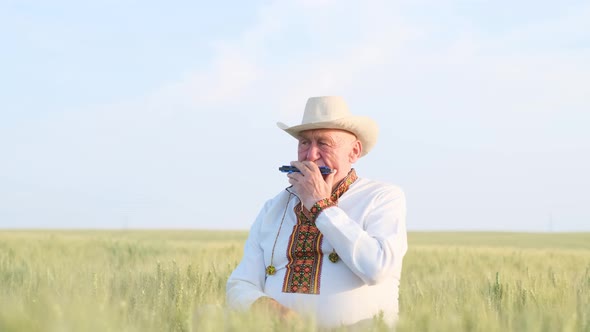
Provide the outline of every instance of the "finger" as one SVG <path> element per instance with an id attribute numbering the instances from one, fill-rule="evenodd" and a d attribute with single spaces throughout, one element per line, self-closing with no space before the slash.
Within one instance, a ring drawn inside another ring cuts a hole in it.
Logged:
<path id="1" fill-rule="evenodd" d="M 315 162 L 309 161 L 305 161 L 301 163 L 304 165 L 305 169 L 309 171 L 309 175 L 310 174 L 322 175 L 320 170 L 319 169 L 319 164 L 318 166 Z"/>
<path id="2" fill-rule="evenodd" d="M 291 166 L 295 167 L 300 171 L 298 172 L 297 173 L 301 173 L 303 168 L 304 168 L 302 163 L 298 161 L 291 161 L 290 164 Z M 296 174 L 296 173 L 292 173 L 295 174 Z"/>
<path id="3" fill-rule="evenodd" d="M 289 178 L 289 181 L 288 181 L 291 185 L 295 185 L 299 182 L 294 179 L 293 178 Z"/>
<path id="4" fill-rule="evenodd" d="M 309 161 L 303 161 L 302 163 L 303 167 L 310 171 L 314 171 L 313 170 L 318 168 L 317 164 L 315 162 Z"/>
<path id="5" fill-rule="evenodd" d="M 298 161 L 293 161 L 292 160 L 291 165 L 299 169 L 299 173 L 303 176 L 310 175 L 315 171 L 313 169 L 314 165 L 317 169 L 317 166 L 312 162 L 306 161 L 302 162 Z"/>

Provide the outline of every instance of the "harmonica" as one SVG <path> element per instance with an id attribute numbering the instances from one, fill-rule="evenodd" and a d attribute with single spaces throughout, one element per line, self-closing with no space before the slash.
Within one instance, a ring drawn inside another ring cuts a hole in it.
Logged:
<path id="1" fill-rule="evenodd" d="M 279 167 L 279 171 L 286 173 L 300 172 L 300 170 L 293 166 L 285 166 L 287 165 Z M 332 169 L 326 166 L 319 166 L 320 173 L 324 175 L 333 173 L 332 172 Z"/>

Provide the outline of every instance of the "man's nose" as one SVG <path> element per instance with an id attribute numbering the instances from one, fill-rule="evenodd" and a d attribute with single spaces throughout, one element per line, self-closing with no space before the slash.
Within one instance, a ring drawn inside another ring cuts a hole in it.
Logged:
<path id="1" fill-rule="evenodd" d="M 307 152 L 306 159 L 308 161 L 314 161 L 319 159 L 320 158 L 319 149 L 317 145 L 312 143 Z"/>

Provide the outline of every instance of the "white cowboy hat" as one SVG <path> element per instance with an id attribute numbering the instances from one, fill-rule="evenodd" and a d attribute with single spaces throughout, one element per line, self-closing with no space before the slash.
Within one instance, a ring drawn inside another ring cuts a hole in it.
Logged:
<path id="1" fill-rule="evenodd" d="M 362 144 L 362 148 L 361 157 L 367 154 L 373 147 L 376 143 L 379 129 L 375 121 L 365 116 L 355 116 L 351 114 L 343 98 L 335 96 L 310 97 L 306 104 L 301 124 L 291 127 L 281 122 L 277 122 L 277 126 L 295 138 L 299 138 L 299 133 L 306 130 L 317 129 L 338 129 L 347 131 L 353 133 Z"/>

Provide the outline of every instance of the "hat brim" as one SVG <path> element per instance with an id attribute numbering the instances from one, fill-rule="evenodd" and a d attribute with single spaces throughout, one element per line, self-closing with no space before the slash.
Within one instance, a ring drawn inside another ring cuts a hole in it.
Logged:
<path id="1" fill-rule="evenodd" d="M 361 157 L 366 155 L 374 146 L 376 143 L 379 131 L 378 124 L 370 118 L 362 116 L 352 116 L 324 122 L 309 123 L 293 126 L 289 126 L 281 122 L 276 123 L 278 127 L 297 139 L 302 131 L 317 129 L 337 129 L 347 131 L 353 133 L 362 144 L 362 148 Z"/>

